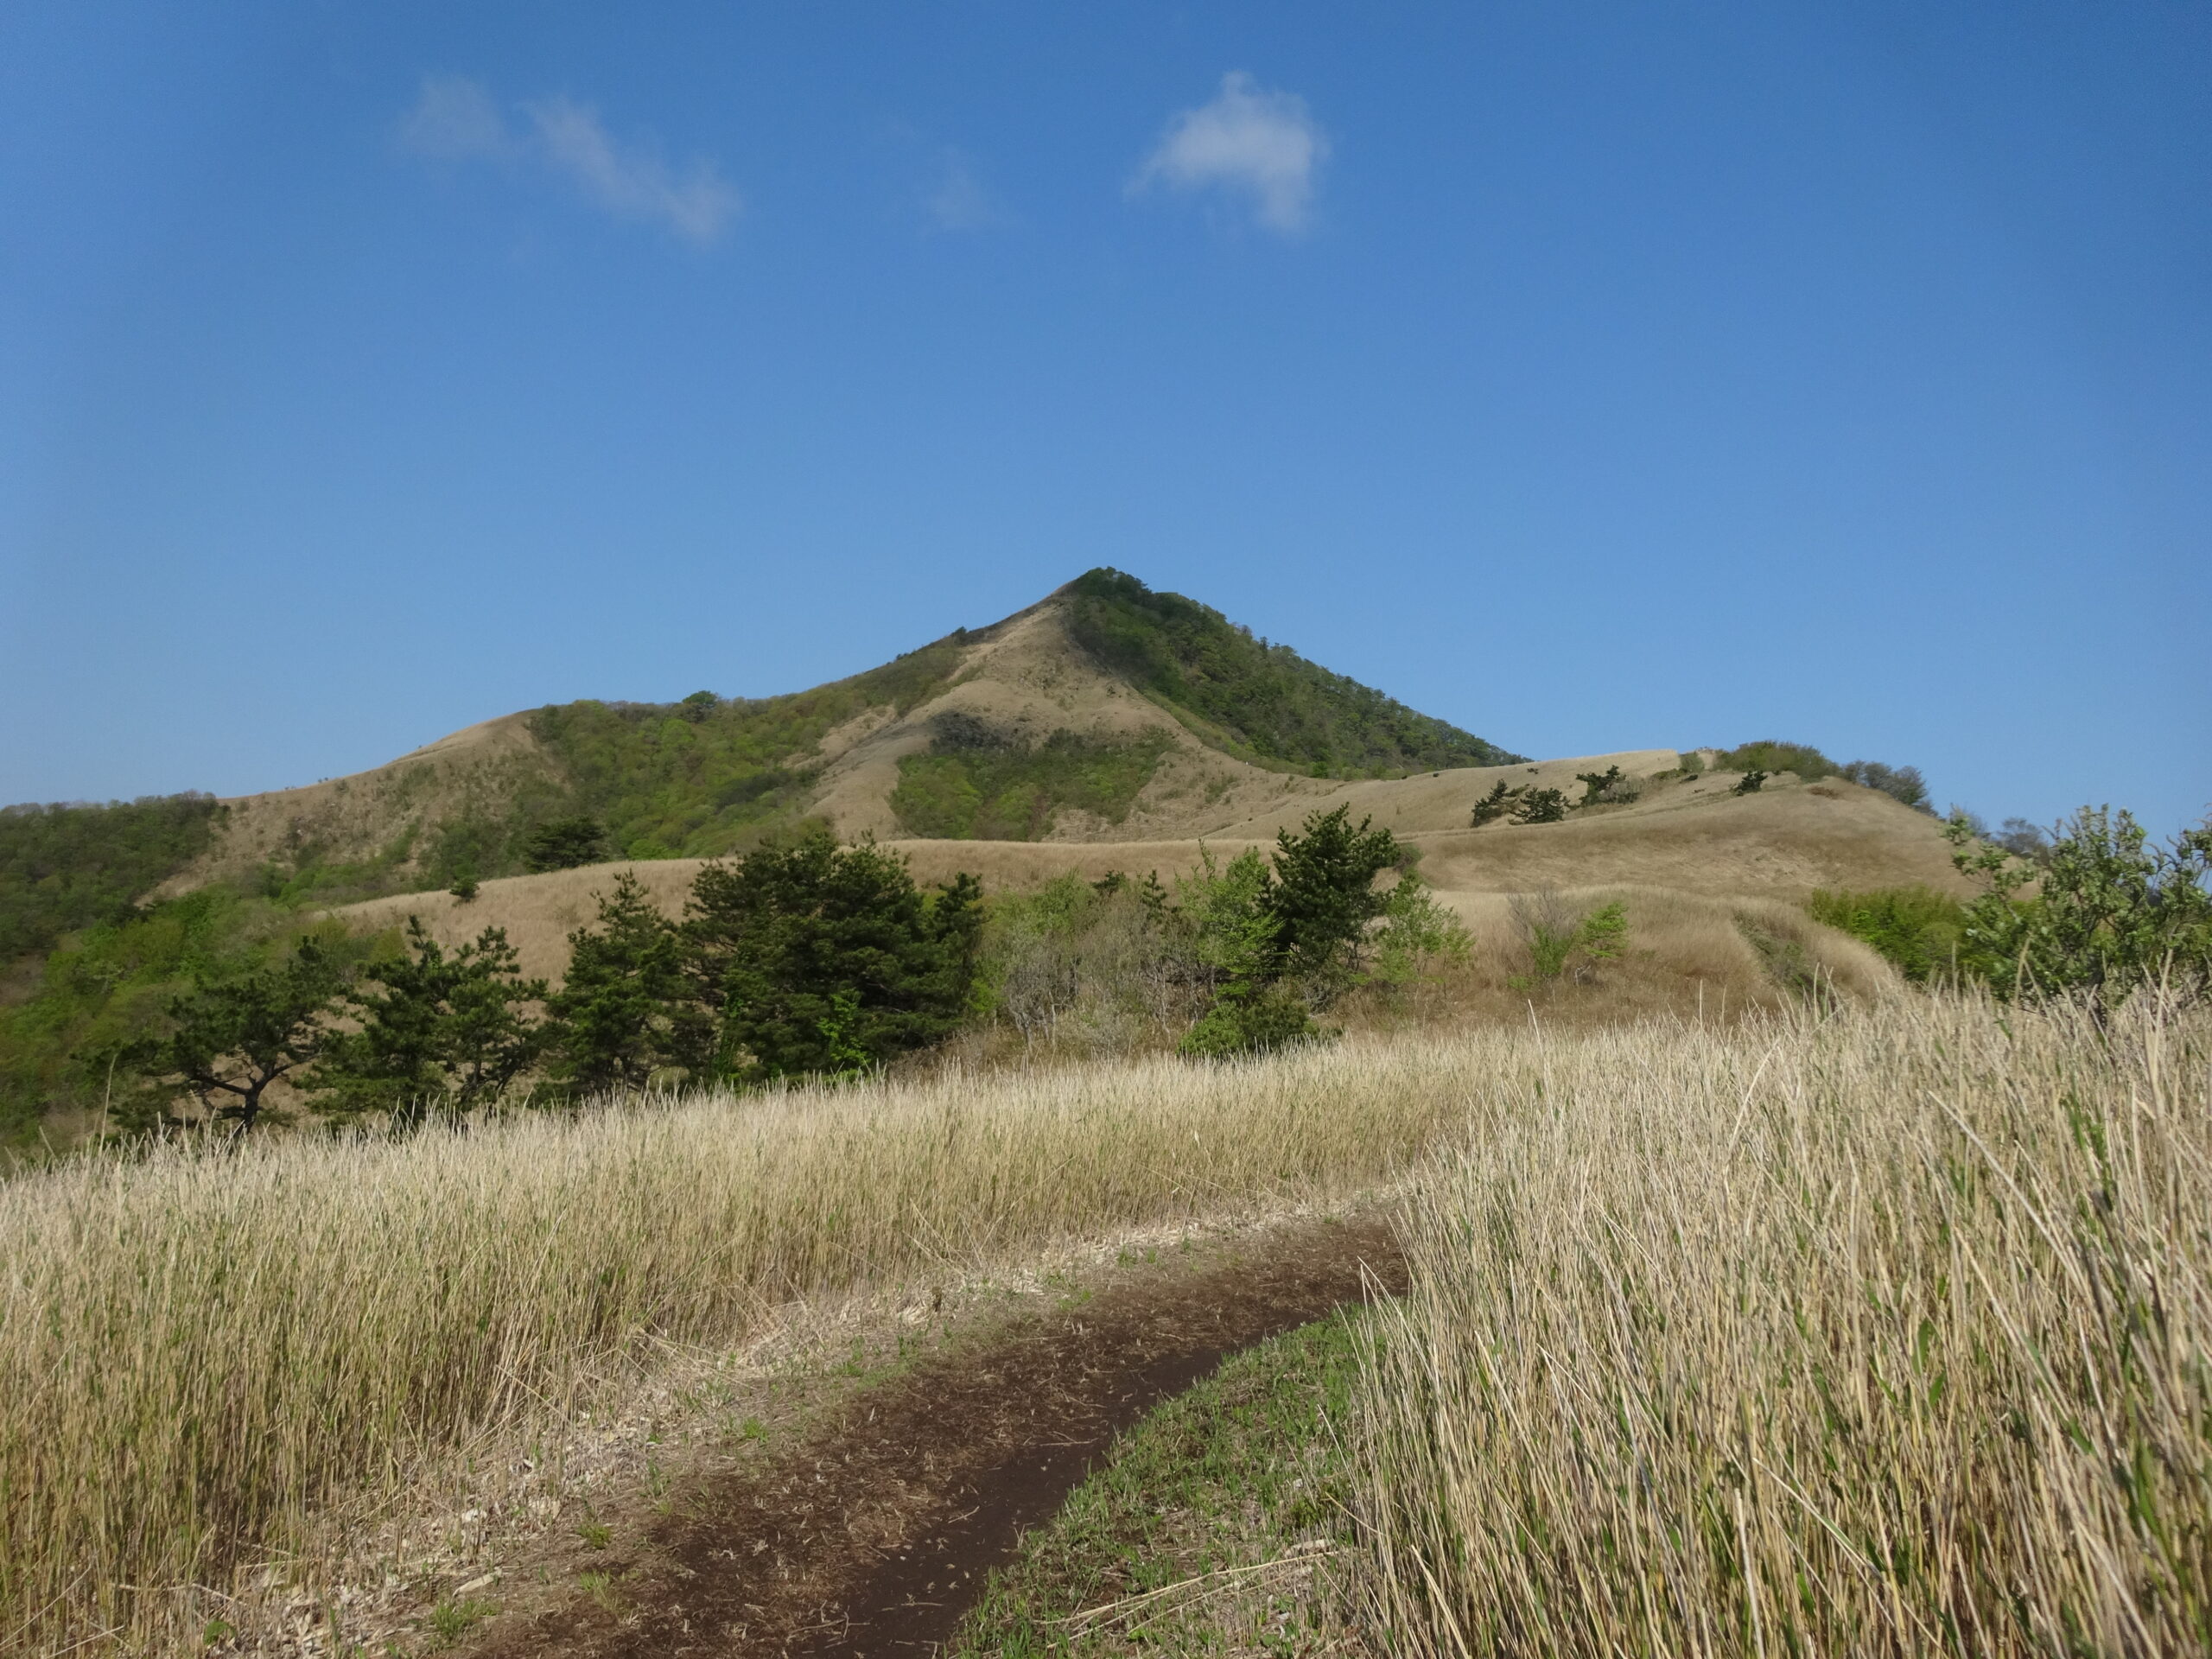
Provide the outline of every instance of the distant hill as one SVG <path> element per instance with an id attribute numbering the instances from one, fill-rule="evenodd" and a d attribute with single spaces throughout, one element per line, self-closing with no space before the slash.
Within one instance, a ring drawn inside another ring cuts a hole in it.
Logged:
<path id="1" fill-rule="evenodd" d="M 755 700 L 701 692 L 673 704 L 582 701 L 507 716 L 469 728 L 368 773 L 229 802 L 212 845 L 166 883 L 174 893 L 219 876 L 257 876 L 272 893 L 334 901 L 524 872 L 533 834 L 554 821 L 587 817 L 603 828 L 606 857 L 710 856 L 746 848 L 779 825 L 818 817 L 845 835 L 890 838 L 1090 841 L 1191 834 L 1268 809 L 1300 779 L 1372 779 L 1518 760 L 1505 749 L 1253 635 L 1210 607 L 1111 569 L 1096 569 L 1001 622 L 946 636 L 868 671 L 801 692 Z"/>

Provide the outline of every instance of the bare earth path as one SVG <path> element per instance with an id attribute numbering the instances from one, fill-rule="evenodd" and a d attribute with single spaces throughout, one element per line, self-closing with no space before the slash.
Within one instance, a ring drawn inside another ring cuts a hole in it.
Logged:
<path id="1" fill-rule="evenodd" d="M 1207 1374 L 1229 1353 L 1362 1300 L 1364 1270 L 1395 1292 L 1404 1264 L 1386 1220 L 1371 1217 L 1278 1229 L 1204 1259 L 1125 1274 L 1082 1306 L 1018 1317 L 982 1344 L 958 1344 L 850 1398 L 804 1443 L 763 1464 L 716 1476 L 691 1491 L 633 1548 L 607 1558 L 607 1586 L 488 1630 L 477 1653 L 499 1659 L 675 1659 L 675 1656 L 907 1656 L 925 1654 L 951 1635 L 991 1568 L 1010 1560 L 1021 1529 L 1048 1519 L 1123 1428 Z"/>

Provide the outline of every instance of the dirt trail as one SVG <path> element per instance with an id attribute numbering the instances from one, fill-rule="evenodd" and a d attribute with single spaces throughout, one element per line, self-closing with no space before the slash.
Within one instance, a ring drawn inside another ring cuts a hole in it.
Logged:
<path id="1" fill-rule="evenodd" d="M 906 1656 L 926 1654 L 952 1634 L 992 1567 L 1010 1560 L 1021 1530 L 1048 1519 L 1123 1427 L 1204 1376 L 1231 1352 L 1362 1299 L 1363 1270 L 1396 1290 L 1404 1265 L 1387 1221 L 1372 1217 L 1279 1229 L 1211 1255 L 1195 1268 L 1178 1262 L 1125 1274 L 1081 1306 L 1018 1317 L 982 1344 L 957 1343 L 849 1400 L 804 1443 L 766 1463 L 719 1475 L 698 1486 L 632 1548 L 607 1558 L 607 1587 L 528 1618 L 499 1620 L 475 1650 L 501 1659 L 675 1659 L 676 1656 Z"/>

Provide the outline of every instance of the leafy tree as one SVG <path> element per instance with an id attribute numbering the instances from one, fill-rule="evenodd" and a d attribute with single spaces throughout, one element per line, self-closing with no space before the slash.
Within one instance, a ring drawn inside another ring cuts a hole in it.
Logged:
<path id="1" fill-rule="evenodd" d="M 2042 827 L 2023 818 L 2014 817 L 2006 818 L 1999 830 L 1993 833 L 1980 830 L 1976 832 L 2019 858 L 2038 863 L 2049 858 L 2052 838 Z"/>
<path id="2" fill-rule="evenodd" d="M 428 1119 L 433 1101 L 442 1101 L 457 1116 L 499 1096 L 535 1063 L 543 1047 L 543 1030 L 529 1008 L 547 997 L 546 982 L 522 978 L 516 953 L 501 928 L 491 927 L 448 957 L 417 918 L 410 917 L 405 950 L 397 956 L 370 960 L 360 977 L 381 988 L 372 993 L 357 987 L 347 1000 L 359 1019 L 359 1030 L 334 1037 L 314 1079 L 321 1107 L 346 1115 L 382 1109 L 397 1126 L 417 1126 Z"/>
<path id="3" fill-rule="evenodd" d="M 1200 869 L 1176 879 L 1173 915 L 1185 934 L 1201 976 L 1218 997 L 1241 998 L 1279 977 L 1282 970 L 1281 923 L 1274 907 L 1275 879 L 1266 858 L 1256 849 L 1247 849 L 1222 867 L 1202 844 Z"/>
<path id="4" fill-rule="evenodd" d="M 270 1086 L 313 1065 L 327 1052 L 334 1034 L 327 1019 L 346 983 L 347 969 L 340 956 L 322 942 L 309 937 L 284 962 L 207 969 L 194 974 L 190 989 L 173 999 L 168 1012 L 171 1028 L 166 1036 L 141 1042 L 128 1057 L 150 1082 L 152 1103 L 190 1097 L 205 1108 L 211 1119 L 232 1122 L 238 1135 L 247 1135 L 270 1112 L 264 1097 Z M 134 1127 L 151 1127 L 154 1118 L 142 1109 L 130 1115 Z"/>
<path id="5" fill-rule="evenodd" d="M 2201 995 L 2212 986 L 2212 821 L 2183 832 L 2167 847 L 2157 847 L 2129 812 L 2087 806 L 2056 827 L 2040 864 L 2020 858 L 1998 845 L 1977 842 L 1964 814 L 1955 815 L 1945 828 L 1957 868 L 1982 884 L 1983 893 L 1967 906 L 1965 937 L 1972 963 L 2002 996 L 2077 993 L 2100 1008 L 2115 1005 L 2146 982 L 2161 980 L 2185 994 Z"/>
<path id="6" fill-rule="evenodd" d="M 1368 925 L 1386 913 L 1387 899 L 1373 887 L 1376 876 L 1399 861 L 1402 852 L 1389 830 L 1371 828 L 1370 818 L 1351 827 L 1346 805 L 1308 816 L 1300 834 L 1279 831 L 1268 907 L 1275 920 L 1284 971 L 1303 981 L 1323 1007 L 1356 977 Z"/>
<path id="7" fill-rule="evenodd" d="M 605 829 L 596 820 L 588 817 L 571 817 L 543 824 L 531 833 L 524 845 L 524 863 L 531 873 L 544 873 L 581 867 L 602 861 L 607 855 Z"/>
<path id="8" fill-rule="evenodd" d="M 1565 821 L 1569 808 L 1563 791 L 1556 788 L 1531 788 L 1527 791 L 1511 816 L 1514 823 L 1526 825 L 1553 823 Z"/>
<path id="9" fill-rule="evenodd" d="M 1393 987 L 1411 982 L 1424 958 L 1464 959 L 1471 943 L 1466 929 L 1457 917 L 1438 902 L 1424 881 L 1414 871 L 1405 871 L 1383 899 L 1382 923 L 1372 938 L 1373 958 L 1372 980 Z"/>
<path id="10" fill-rule="evenodd" d="M 903 860 L 869 843 L 841 849 L 828 830 L 816 828 L 786 844 L 763 847 L 733 864 L 709 865 L 696 878 L 683 931 L 688 973 L 695 995 L 716 1025 L 714 1065 L 724 1074 L 747 1082 L 798 1075 L 841 1075 L 874 1067 L 947 1036 L 969 1007 L 982 920 L 980 883 L 966 874 L 926 894 L 916 886 Z"/>
<path id="11" fill-rule="evenodd" d="M 563 988 L 547 1001 L 556 1075 L 576 1090 L 589 1092 L 644 1088 L 658 1071 L 671 1067 L 697 1068 L 703 1058 L 702 1025 L 696 1016 L 678 929 L 661 915 L 632 874 L 618 874 L 612 893 L 599 897 L 597 926 L 570 933 L 571 962 Z"/>

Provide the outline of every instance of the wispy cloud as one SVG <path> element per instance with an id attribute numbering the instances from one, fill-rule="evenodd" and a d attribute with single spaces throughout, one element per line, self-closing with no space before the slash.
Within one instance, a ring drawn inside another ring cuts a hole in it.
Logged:
<path id="1" fill-rule="evenodd" d="M 1292 93 L 1263 90 L 1244 72 L 1230 72 L 1212 101 L 1176 115 L 1128 188 L 1134 195 L 1160 182 L 1184 190 L 1216 188 L 1248 202 L 1258 224 L 1281 234 L 1296 234 L 1309 225 L 1317 172 L 1329 153 L 1329 141 L 1300 98 Z"/>
<path id="2" fill-rule="evenodd" d="M 702 243 L 715 239 L 740 209 L 741 199 L 711 161 L 701 159 L 678 177 L 650 147 L 620 141 L 608 132 L 594 109 L 567 98 L 550 98 L 522 106 L 523 121 L 512 123 L 483 86 L 464 77 L 425 77 L 416 105 L 400 121 L 397 135 L 403 148 L 426 159 L 450 162 L 530 162 L 545 167 L 564 178 L 601 209 L 620 217 L 660 222 L 687 239 Z"/>
<path id="3" fill-rule="evenodd" d="M 924 195 L 923 207 L 932 225 L 940 231 L 955 232 L 983 229 L 1003 222 L 1007 216 L 962 152 L 950 149 L 945 152 L 940 174 Z"/>

